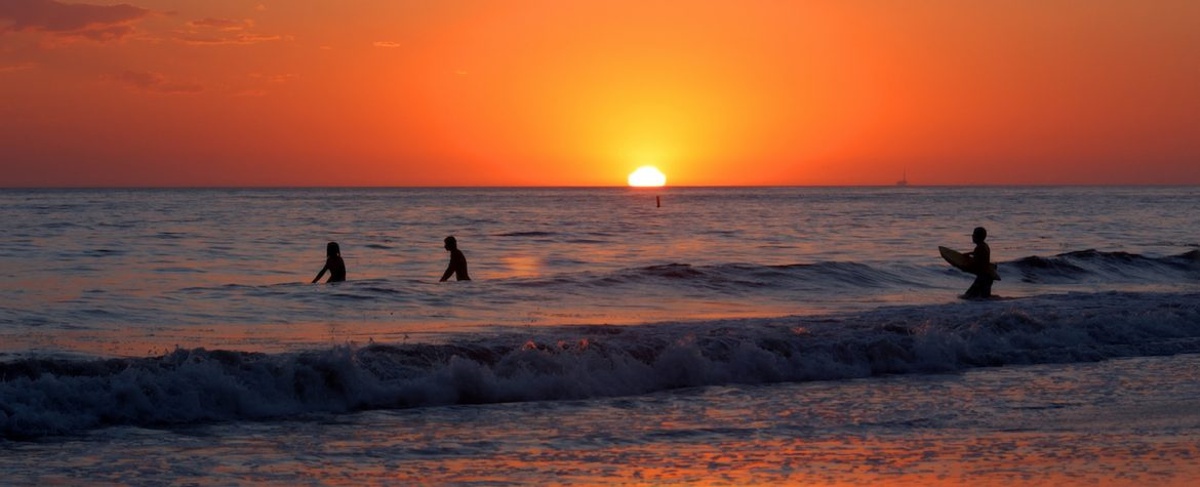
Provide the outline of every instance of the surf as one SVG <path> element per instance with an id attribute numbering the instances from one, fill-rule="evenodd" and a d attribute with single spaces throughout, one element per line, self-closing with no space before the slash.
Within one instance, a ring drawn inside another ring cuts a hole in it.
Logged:
<path id="1" fill-rule="evenodd" d="M 108 426 L 170 427 L 207 422 L 300 418 L 314 414 L 507 402 L 571 400 L 632 395 L 699 386 L 838 380 L 897 374 L 952 373 L 982 367 L 1099 361 L 1112 358 L 1200 353 L 1200 294 L 1103 292 L 1052 295 L 995 302 L 883 307 L 868 311 L 830 315 L 656 323 L 627 326 L 498 327 L 488 332 L 462 333 L 441 343 L 353 343 L 292 353 L 274 353 L 178 348 L 161 356 L 117 359 L 25 358 L 0 364 L 0 436 L 13 440 L 75 434 Z"/>

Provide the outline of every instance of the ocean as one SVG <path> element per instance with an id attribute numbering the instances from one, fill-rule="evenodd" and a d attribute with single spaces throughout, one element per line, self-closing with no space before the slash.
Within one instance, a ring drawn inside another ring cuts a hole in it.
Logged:
<path id="1" fill-rule="evenodd" d="M 3 485 L 1189 485 L 1200 477 L 1200 195 L 1198 187 L 1030 187 L 672 188 L 141 189 L 0 190 L 0 468 Z M 984 226 L 1000 276 L 988 301 L 958 299 L 973 279 L 940 259 L 938 245 L 969 251 L 975 226 Z M 465 253 L 473 281 L 437 282 L 450 259 L 441 240 L 451 234 Z M 312 284 L 330 240 L 340 243 L 348 281 Z"/>

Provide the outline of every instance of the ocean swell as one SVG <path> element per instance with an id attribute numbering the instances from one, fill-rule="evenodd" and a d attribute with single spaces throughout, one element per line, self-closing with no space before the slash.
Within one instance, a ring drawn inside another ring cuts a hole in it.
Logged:
<path id="1" fill-rule="evenodd" d="M 487 334 L 464 334 L 450 343 L 349 345 L 300 353 L 276 354 L 181 348 L 160 357 L 100 360 L 24 359 L 0 364 L 0 437 L 18 439 L 77 433 L 111 425 L 157 427 L 217 421 L 287 418 L 313 414 L 444 405 L 576 399 L 630 395 L 694 386 L 844 379 L 889 374 L 952 372 L 975 367 L 1090 361 L 1129 356 L 1200 353 L 1200 295 L 1192 293 L 1111 293 L 1068 294 L 1019 299 L 886 308 L 831 316 L 733 320 L 627 326 L 586 326 L 509 329 Z"/>
<path id="2" fill-rule="evenodd" d="M 1151 257 L 1129 252 L 1104 252 L 1091 249 L 1064 253 L 1051 257 L 1029 256 L 1010 263 L 1002 264 L 1000 269 L 1015 268 L 1021 275 L 1022 281 L 1032 283 L 1069 283 L 1091 280 L 1115 281 L 1174 282 L 1200 280 L 1200 250 L 1193 250 L 1182 254 L 1163 257 Z"/>

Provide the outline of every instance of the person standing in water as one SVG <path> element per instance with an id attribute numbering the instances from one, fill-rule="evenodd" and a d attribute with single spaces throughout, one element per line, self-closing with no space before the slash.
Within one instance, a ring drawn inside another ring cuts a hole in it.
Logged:
<path id="1" fill-rule="evenodd" d="M 346 280 L 346 270 L 344 262 L 340 254 L 340 249 L 338 243 L 330 241 L 327 245 L 327 259 L 324 266 L 313 280 L 312 283 L 317 283 L 328 270 L 330 276 L 326 282 L 328 283 L 337 282 L 341 282 Z"/>
<path id="2" fill-rule="evenodd" d="M 455 236 L 449 236 L 444 239 L 444 248 L 452 254 L 447 268 L 439 282 L 447 281 L 451 275 L 455 275 L 457 280 L 461 281 L 466 280 L 470 280 L 465 256 L 462 251 L 458 249 Z"/>
<path id="3" fill-rule="evenodd" d="M 971 259 L 971 272 L 976 275 L 976 279 L 962 297 L 968 299 L 983 299 L 992 297 L 991 290 L 994 281 L 990 257 L 990 248 L 986 242 L 987 232 L 984 227 L 975 227 L 971 238 L 976 245 L 973 251 L 963 254 Z"/>

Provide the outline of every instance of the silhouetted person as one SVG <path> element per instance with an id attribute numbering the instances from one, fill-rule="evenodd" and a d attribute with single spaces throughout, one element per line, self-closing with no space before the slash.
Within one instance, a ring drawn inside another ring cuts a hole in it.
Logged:
<path id="1" fill-rule="evenodd" d="M 470 280 L 465 256 L 462 251 L 458 249 L 456 240 L 454 236 L 449 236 L 444 239 L 444 248 L 452 254 L 447 268 L 440 280 L 442 282 L 448 280 L 451 275 L 455 275 L 457 280 L 461 281 L 466 280 Z"/>
<path id="2" fill-rule="evenodd" d="M 340 254 L 340 250 L 339 245 L 335 242 L 329 242 L 327 245 L 327 259 L 324 266 L 312 281 L 312 283 L 318 282 L 324 274 L 328 271 L 330 275 L 326 283 L 346 281 L 346 270 L 344 262 Z"/>
<path id="3" fill-rule="evenodd" d="M 978 276 L 963 296 L 968 299 L 990 298 L 992 285 L 994 281 L 990 258 L 990 248 L 986 242 L 987 232 L 984 227 L 975 227 L 971 238 L 976 245 L 973 251 L 963 255 L 971 258 L 971 272 Z"/>

